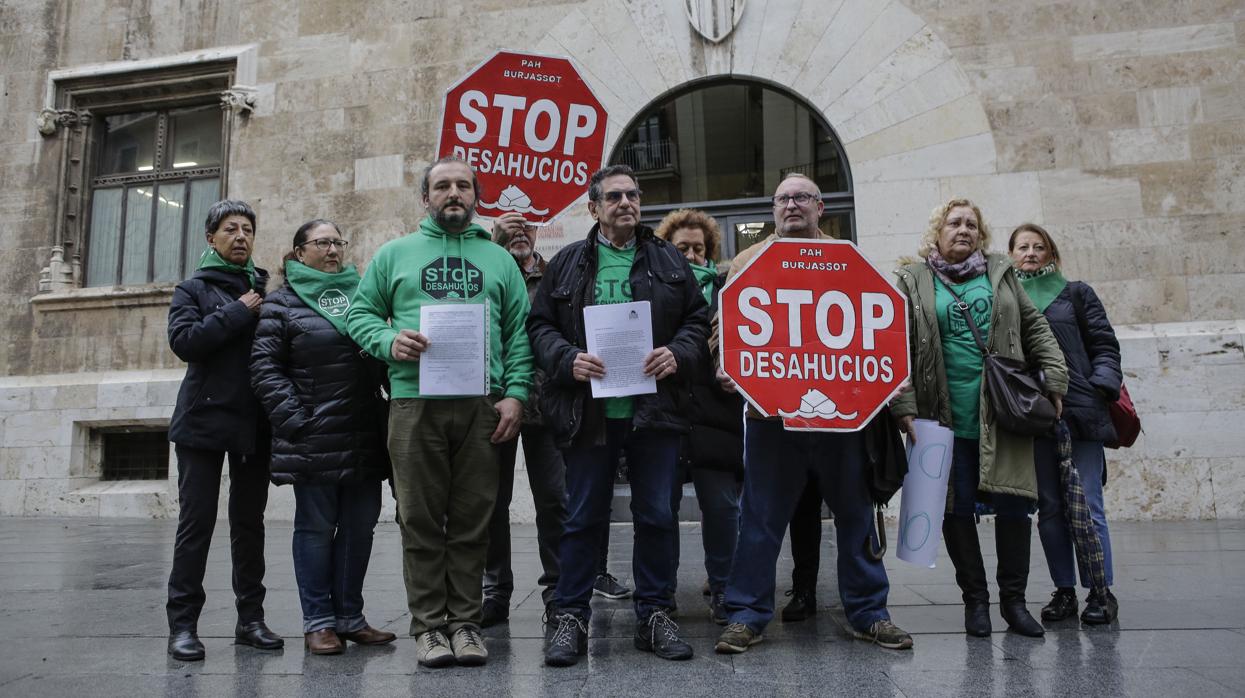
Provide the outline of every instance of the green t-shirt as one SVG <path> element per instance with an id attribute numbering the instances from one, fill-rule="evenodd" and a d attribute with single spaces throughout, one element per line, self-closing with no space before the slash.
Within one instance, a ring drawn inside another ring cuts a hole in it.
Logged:
<path id="1" fill-rule="evenodd" d="M 935 306 L 941 338 L 943 355 L 949 392 L 953 432 L 956 437 L 975 439 L 980 438 L 980 396 L 983 356 L 963 315 L 941 279 L 935 278 Z M 951 287 L 967 304 L 984 340 L 988 343 L 992 305 L 992 289 L 987 274 L 982 274 L 966 282 Z"/>
<path id="2" fill-rule="evenodd" d="M 632 302 L 632 292 L 629 280 L 630 272 L 634 262 L 636 250 L 634 245 L 626 249 L 618 249 L 597 243 L 597 262 L 598 266 L 593 301 L 596 305 Z M 615 419 L 630 419 L 634 413 L 634 402 L 632 397 L 606 398 L 604 402 L 604 410 L 606 418 Z"/>

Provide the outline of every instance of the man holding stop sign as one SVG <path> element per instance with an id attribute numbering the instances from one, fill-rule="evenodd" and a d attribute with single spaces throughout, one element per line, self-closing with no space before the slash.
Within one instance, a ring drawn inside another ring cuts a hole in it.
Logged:
<path id="1" fill-rule="evenodd" d="M 744 443 L 745 474 L 737 550 L 724 601 L 729 623 L 714 648 L 721 653 L 742 653 L 759 641 L 775 610 L 775 566 L 786 527 L 810 474 L 816 474 L 824 498 L 834 513 L 838 547 L 838 582 L 843 608 L 856 637 L 892 649 L 911 649 L 912 637 L 893 623 L 886 608 L 889 584 L 882 560 L 871 555 L 873 502 L 865 480 L 865 439 L 859 429 L 872 418 L 908 374 L 905 306 L 883 287 L 867 287 L 872 275 L 863 274 L 861 288 L 813 289 L 799 286 L 801 277 L 823 283 L 867 262 L 859 255 L 847 261 L 835 260 L 828 243 L 785 245 L 788 239 L 821 239 L 818 223 L 824 209 L 817 185 L 806 176 L 791 173 L 778 186 L 772 201 L 776 234 L 739 254 L 732 264 L 722 296 L 718 326 L 723 342 L 719 379 L 727 389 L 738 389 L 748 397 Z M 763 250 L 762 262 L 774 255 L 782 257 L 757 284 L 731 284 Z M 807 386 L 811 384 L 847 386 L 832 399 L 819 389 L 785 390 L 788 385 Z"/>

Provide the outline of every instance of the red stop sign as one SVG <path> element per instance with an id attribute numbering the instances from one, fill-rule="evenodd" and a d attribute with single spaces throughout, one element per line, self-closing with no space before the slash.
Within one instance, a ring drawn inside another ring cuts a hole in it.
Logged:
<path id="1" fill-rule="evenodd" d="M 786 430 L 855 431 L 863 427 L 897 392 L 910 373 L 906 297 L 848 241 L 777 238 L 766 244 L 720 292 L 720 339 L 723 368 L 751 404 L 766 416 L 782 416 Z"/>
<path id="2" fill-rule="evenodd" d="M 607 118 L 604 108 L 567 58 L 499 51 L 448 90 L 443 109 L 437 157 L 454 155 L 465 160 L 475 169 L 483 190 L 476 213 L 487 218 L 515 210 L 534 223 L 545 223 L 560 214 L 587 190 L 590 177 L 602 164 Z"/>

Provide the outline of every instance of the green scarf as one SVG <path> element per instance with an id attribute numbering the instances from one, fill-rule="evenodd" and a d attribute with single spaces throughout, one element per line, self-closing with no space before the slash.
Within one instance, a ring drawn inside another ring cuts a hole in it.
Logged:
<path id="1" fill-rule="evenodd" d="M 706 260 L 706 266 L 702 266 L 694 264 L 690 264 L 700 289 L 705 298 L 706 302 L 712 305 L 712 301 L 713 285 L 718 273 L 715 264 L 713 260 Z"/>
<path id="2" fill-rule="evenodd" d="M 232 273 L 245 274 L 249 280 L 250 289 L 254 289 L 256 284 L 256 278 L 255 265 L 252 258 L 248 258 L 245 265 L 234 264 L 221 257 L 213 247 L 208 246 L 202 254 L 196 269 L 216 269 Z"/>
<path id="3" fill-rule="evenodd" d="M 285 262 L 285 274 L 287 282 L 302 301 L 331 323 L 344 336 L 348 336 L 346 328 L 346 316 L 357 288 L 360 282 L 360 276 L 353 265 L 348 265 L 335 274 L 316 270 L 293 259 Z"/>
<path id="4" fill-rule="evenodd" d="M 1017 270 L 1016 274 L 1025 290 L 1039 311 L 1043 312 L 1067 285 L 1067 281 L 1053 262 L 1034 272 L 1028 273 Z"/>

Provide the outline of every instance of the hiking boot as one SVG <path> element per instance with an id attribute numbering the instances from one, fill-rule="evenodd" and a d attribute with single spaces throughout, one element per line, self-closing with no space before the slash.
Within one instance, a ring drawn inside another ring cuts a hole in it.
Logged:
<path id="1" fill-rule="evenodd" d="M 761 642 L 763 638 L 761 634 L 750 629 L 745 623 L 731 623 L 724 629 L 715 645 L 715 652 L 723 654 L 736 654 L 745 652 L 752 646 Z"/>
<path id="2" fill-rule="evenodd" d="M 455 661 L 462 666 L 480 666 L 486 663 L 488 656 L 487 650 L 484 646 L 478 629 L 470 625 L 464 625 L 454 632 L 451 637 L 451 645 Z"/>
<path id="3" fill-rule="evenodd" d="M 1085 607 L 1080 617 L 1081 622 L 1092 625 L 1108 624 L 1118 618 L 1118 601 L 1108 588 L 1104 590 L 1093 590 L 1087 597 Z"/>
<path id="4" fill-rule="evenodd" d="M 418 664 L 430 668 L 440 668 L 450 666 L 455 663 L 455 656 L 444 634 L 439 630 L 430 630 L 418 635 L 416 639 L 416 656 Z"/>
<path id="5" fill-rule="evenodd" d="M 727 625 L 728 619 L 725 607 L 724 592 L 716 592 L 710 597 L 709 606 L 709 614 L 712 621 L 717 624 L 723 626 Z"/>
<path id="6" fill-rule="evenodd" d="M 911 649 L 913 645 L 912 637 L 888 619 L 883 619 L 875 622 L 864 632 L 856 631 L 852 632 L 857 639 L 868 641 L 889 649 Z"/>
<path id="7" fill-rule="evenodd" d="M 562 667 L 572 666 L 577 663 L 579 657 L 585 655 L 587 651 L 587 627 L 585 621 L 570 613 L 560 613 L 552 619 L 553 632 L 545 651 L 545 664 L 549 666 Z"/>
<path id="8" fill-rule="evenodd" d="M 629 597 L 632 592 L 631 588 L 627 587 L 619 582 L 619 580 L 611 574 L 605 573 L 597 576 L 593 586 L 593 593 L 600 596 L 611 599 L 623 599 Z"/>
<path id="9" fill-rule="evenodd" d="M 791 597 L 791 601 L 781 610 L 781 618 L 782 622 L 795 622 L 802 621 L 816 614 L 817 608 L 815 593 L 814 589 L 793 589 L 787 591 L 786 595 Z"/>
<path id="10" fill-rule="evenodd" d="M 665 610 L 657 610 L 652 613 L 646 621 L 637 625 L 634 643 L 637 649 L 653 653 L 660 658 L 670 660 L 685 660 L 693 657 L 693 648 L 678 637 L 678 625 L 670 619 Z"/>
<path id="11" fill-rule="evenodd" d="M 1051 594 L 1052 600 L 1042 608 L 1040 614 L 1042 619 L 1046 621 L 1060 621 L 1075 616 L 1078 609 L 1078 601 L 1074 588 L 1059 588 Z"/>
<path id="12" fill-rule="evenodd" d="M 486 628 L 508 622 L 508 616 L 509 608 L 507 603 L 492 597 L 483 599 L 481 614 L 481 619 L 480 628 Z"/>

